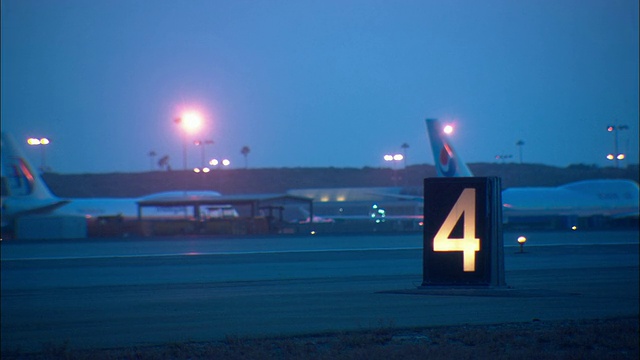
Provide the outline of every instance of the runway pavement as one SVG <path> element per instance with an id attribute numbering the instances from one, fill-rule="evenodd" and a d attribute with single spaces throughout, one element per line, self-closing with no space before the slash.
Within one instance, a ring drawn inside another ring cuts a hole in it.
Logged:
<path id="1" fill-rule="evenodd" d="M 422 235 L 386 235 L 240 238 L 161 238 L 95 239 L 44 241 L 2 241 L 1 246 L 2 311 L 1 316 L 2 350 L 40 350 L 44 344 L 61 344 L 67 341 L 72 348 L 103 348 L 193 340 L 200 341 L 222 339 L 226 336 L 259 336 L 308 334 L 328 331 L 359 330 L 383 327 L 405 327 L 557 320 L 638 315 L 639 251 L 638 231 L 612 231 L 608 232 L 531 232 L 523 254 L 515 241 L 519 233 L 505 233 L 505 263 L 508 291 L 428 293 L 414 291 L 422 282 Z"/>

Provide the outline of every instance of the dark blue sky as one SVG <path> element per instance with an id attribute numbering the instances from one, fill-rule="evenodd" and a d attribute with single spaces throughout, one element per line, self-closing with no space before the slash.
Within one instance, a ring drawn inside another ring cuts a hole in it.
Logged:
<path id="1" fill-rule="evenodd" d="M 433 163 L 425 132 L 424 118 L 431 117 L 457 123 L 454 141 L 466 162 L 494 162 L 497 154 L 519 154 L 515 142 L 523 139 L 523 161 L 562 166 L 578 163 L 608 165 L 605 155 L 613 150 L 613 135 L 605 130 L 612 123 L 629 125 L 620 135 L 620 149 L 629 152 L 629 162 L 638 163 L 638 0 L 421 1 L 278 1 L 58 0 L 54 1 L 2 0 L 2 129 L 21 141 L 30 136 L 47 136 L 52 140 L 46 151 L 47 163 L 58 173 L 149 171 L 151 150 L 170 157 L 173 168 L 182 169 L 181 136 L 173 120 L 183 109 L 196 108 L 205 114 L 208 126 L 200 137 L 216 142 L 206 148 L 207 157 L 228 157 L 236 168 L 245 166 L 240 148 L 250 146 L 249 167 L 335 166 L 340 167 L 384 166 L 383 154 L 401 151 L 400 145 L 408 143 L 408 164 Z M 189 145 L 189 168 L 198 165 L 201 150 Z M 40 152 L 25 145 L 25 151 L 39 164 Z"/>

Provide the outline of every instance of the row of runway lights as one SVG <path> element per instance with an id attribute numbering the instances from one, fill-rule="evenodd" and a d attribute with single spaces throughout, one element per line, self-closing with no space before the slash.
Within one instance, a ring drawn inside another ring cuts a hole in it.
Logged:
<path id="1" fill-rule="evenodd" d="M 520 246 L 520 253 L 523 253 L 524 251 L 524 246 L 527 240 L 528 239 L 524 236 L 522 235 L 517 238 L 517 241 Z M 574 224 L 571 228 L 572 231 L 575 231 L 579 228 L 575 225 Z"/>
<path id="2" fill-rule="evenodd" d="M 517 241 L 520 246 L 520 253 L 524 253 L 524 246 L 527 240 L 528 239 L 524 236 L 522 235 L 517 238 Z M 312 235 L 315 235 L 317 231 L 313 230 L 309 233 Z M 577 230 L 577 226 L 572 226 L 571 230 Z"/>

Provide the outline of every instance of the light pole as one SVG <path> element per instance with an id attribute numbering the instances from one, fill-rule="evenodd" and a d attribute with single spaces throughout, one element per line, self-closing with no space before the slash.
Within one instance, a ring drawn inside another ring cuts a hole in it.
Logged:
<path id="1" fill-rule="evenodd" d="M 396 185 L 397 187 L 397 168 L 396 164 L 404 159 L 404 156 L 401 154 L 397 154 L 393 155 L 389 154 L 385 154 L 383 158 L 386 162 L 391 162 L 392 164 L 393 175 L 392 179 L 395 187 Z"/>
<path id="2" fill-rule="evenodd" d="M 193 143 L 197 146 L 201 146 L 201 162 L 202 166 L 206 166 L 205 159 L 205 146 L 214 144 L 214 141 L 212 140 L 197 140 Z"/>
<path id="3" fill-rule="evenodd" d="M 615 164 L 616 168 L 619 168 L 619 160 L 623 160 L 625 158 L 625 154 L 619 152 L 618 147 L 618 132 L 621 130 L 627 130 L 629 127 L 626 125 L 610 125 L 606 128 L 608 132 L 614 132 L 614 152 L 607 155 L 607 159 L 611 160 L 615 160 Z"/>
<path id="4" fill-rule="evenodd" d="M 188 112 L 173 120 L 175 123 L 182 127 L 183 133 L 183 170 L 187 170 L 187 134 L 193 134 L 200 130 L 202 123 L 202 118 L 200 114 L 196 112 Z"/>
<path id="5" fill-rule="evenodd" d="M 150 171 L 153 171 L 154 165 L 154 160 L 156 155 L 157 157 L 157 153 L 153 150 L 151 150 L 148 154 L 148 155 L 150 158 Z"/>
<path id="6" fill-rule="evenodd" d="M 187 144 L 186 135 L 184 131 L 183 131 L 182 135 L 183 151 L 183 170 L 187 170 Z M 179 117 L 174 119 L 174 122 L 179 125 L 183 124 L 182 123 L 182 118 Z"/>
<path id="7" fill-rule="evenodd" d="M 410 147 L 408 143 L 403 143 L 401 146 L 401 147 L 403 150 L 404 167 L 406 170 L 407 165 L 406 154 L 407 149 Z"/>
<path id="8" fill-rule="evenodd" d="M 45 149 L 46 145 L 50 144 L 50 140 L 47 138 L 39 138 L 41 139 L 33 138 L 29 138 L 28 140 L 27 138 L 27 143 L 32 146 L 40 146 L 41 148 L 41 164 L 40 169 L 42 173 L 44 173 L 46 169 L 46 160 Z"/>
<path id="9" fill-rule="evenodd" d="M 520 140 L 516 142 L 516 146 L 520 147 L 519 148 L 519 161 L 521 165 L 523 162 L 522 151 L 523 145 L 526 143 L 522 140 Z"/>

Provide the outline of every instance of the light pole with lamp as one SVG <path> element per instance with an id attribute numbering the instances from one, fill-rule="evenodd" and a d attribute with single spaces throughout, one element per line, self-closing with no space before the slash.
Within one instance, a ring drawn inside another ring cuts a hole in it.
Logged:
<path id="1" fill-rule="evenodd" d="M 50 140 L 47 138 L 39 138 L 41 139 L 33 138 L 29 138 L 28 140 L 27 138 L 27 143 L 32 146 L 40 146 L 41 148 L 41 164 L 40 169 L 43 174 L 46 170 L 46 160 L 45 149 L 46 145 L 50 144 Z"/>
<path id="2" fill-rule="evenodd" d="M 522 157 L 523 145 L 526 143 L 522 140 L 520 140 L 516 142 L 516 146 L 518 146 L 519 150 L 519 163 L 522 164 L 523 162 L 523 155 Z"/>
<path id="3" fill-rule="evenodd" d="M 202 166 L 206 166 L 205 159 L 205 146 L 214 144 L 214 141 L 212 140 L 197 140 L 193 143 L 197 146 L 201 146 L 201 162 Z"/>
<path id="4" fill-rule="evenodd" d="M 187 135 L 196 133 L 200 129 L 202 125 L 202 119 L 199 113 L 193 112 L 188 112 L 179 117 L 173 120 L 175 123 L 182 127 L 183 133 L 183 170 L 187 170 Z"/>
<path id="5" fill-rule="evenodd" d="M 397 154 L 393 155 L 389 154 L 385 154 L 383 158 L 386 162 L 391 162 L 392 164 L 393 175 L 392 179 L 395 187 L 396 185 L 397 187 L 397 168 L 396 164 L 404 159 L 404 156 L 401 154 Z"/>
<path id="6" fill-rule="evenodd" d="M 618 147 L 618 132 L 621 130 L 627 130 L 629 127 L 626 125 L 610 125 L 606 128 L 608 132 L 614 132 L 614 153 L 607 155 L 607 159 L 611 160 L 615 160 L 615 164 L 616 168 L 619 168 L 619 160 L 623 160 L 625 158 L 625 154 L 619 152 Z"/>

